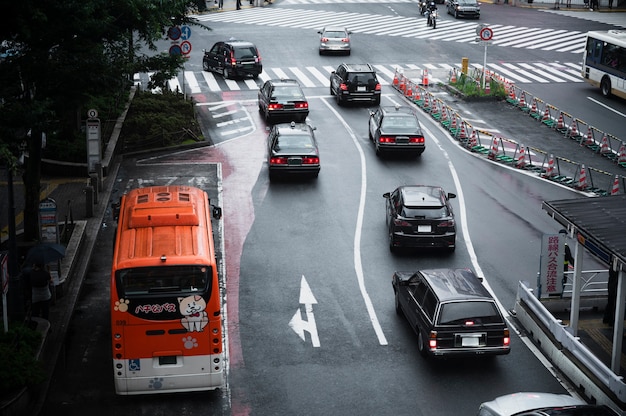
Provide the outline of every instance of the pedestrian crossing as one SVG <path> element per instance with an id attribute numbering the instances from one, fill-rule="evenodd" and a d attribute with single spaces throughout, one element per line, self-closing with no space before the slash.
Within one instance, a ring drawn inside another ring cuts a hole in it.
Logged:
<path id="1" fill-rule="evenodd" d="M 362 34 L 446 41 L 473 44 L 477 43 L 476 27 L 479 23 L 473 21 L 450 19 L 438 19 L 436 31 L 427 26 L 426 19 L 417 15 L 413 17 L 349 12 L 337 12 L 290 8 L 258 8 L 254 8 L 193 16 L 200 22 L 218 22 L 306 29 L 310 29 L 312 39 L 316 36 L 315 32 L 324 26 L 336 25 L 348 27 L 355 34 Z M 533 28 L 522 26 L 500 25 L 481 21 L 480 24 L 486 23 L 493 30 L 494 36 L 490 44 L 498 46 L 580 54 L 584 51 L 586 32 L 565 30 Z M 356 41 L 354 48 L 359 48 Z"/>
<path id="2" fill-rule="evenodd" d="M 258 90 L 266 80 L 274 78 L 289 78 L 298 80 L 303 88 L 330 88 L 329 77 L 335 66 L 326 65 L 324 66 L 305 66 L 299 67 L 293 66 L 280 68 L 264 67 L 262 72 L 256 80 L 250 78 L 242 79 L 224 79 L 221 75 L 203 71 L 185 71 L 177 77 L 169 81 L 170 90 L 196 94 L 207 92 L 240 91 Z M 509 82 L 517 84 L 534 83 L 557 83 L 584 82 L 580 75 L 581 63 L 577 62 L 523 62 L 507 63 L 487 63 L 488 70 L 493 71 Z M 434 64 L 373 64 L 381 85 L 391 85 L 396 74 L 422 74 L 424 70 L 428 71 L 430 84 L 447 83 L 452 69 L 460 70 L 460 65 L 453 65 L 444 63 Z M 135 74 L 134 80 L 135 84 L 143 88 L 147 86 L 151 74 L 147 73 Z M 469 65 L 474 68 L 482 69 L 482 65 L 475 63 Z"/>

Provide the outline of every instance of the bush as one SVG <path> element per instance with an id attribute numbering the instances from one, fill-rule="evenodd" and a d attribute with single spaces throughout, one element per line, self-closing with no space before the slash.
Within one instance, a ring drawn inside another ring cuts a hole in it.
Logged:
<path id="1" fill-rule="evenodd" d="M 490 80 L 490 92 L 488 95 L 482 87 L 482 79 L 474 79 L 461 72 L 456 82 L 450 82 L 450 85 L 456 88 L 460 92 L 467 97 L 491 97 L 504 99 L 507 96 L 503 85 L 492 78 Z"/>
<path id="2" fill-rule="evenodd" d="M 42 340 L 41 334 L 34 329 L 25 325 L 13 324 L 5 334 L 4 330 L 0 335 L 0 355 L 4 364 L 0 368 L 0 391 L 6 392 L 18 390 L 22 388 L 37 385 L 45 380 L 45 372 L 42 363 L 36 359 L 36 354 Z"/>

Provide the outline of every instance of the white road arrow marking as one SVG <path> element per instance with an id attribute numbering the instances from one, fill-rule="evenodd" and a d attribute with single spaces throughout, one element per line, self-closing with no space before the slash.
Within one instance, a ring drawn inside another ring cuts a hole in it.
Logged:
<path id="1" fill-rule="evenodd" d="M 313 347 L 320 347 L 320 343 L 315 321 L 312 304 L 317 304 L 317 301 L 312 292 L 303 274 L 301 281 L 301 285 L 299 299 L 299 303 L 305 305 L 306 320 L 303 320 L 300 308 L 296 311 L 289 323 L 289 325 L 300 337 L 304 342 L 305 336 L 304 332 L 306 331 L 310 333 Z"/>

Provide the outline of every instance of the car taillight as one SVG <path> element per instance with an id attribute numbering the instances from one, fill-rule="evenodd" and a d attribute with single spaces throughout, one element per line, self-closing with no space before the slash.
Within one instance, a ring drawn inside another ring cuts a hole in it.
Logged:
<path id="1" fill-rule="evenodd" d="M 234 51 L 231 51 L 230 58 L 231 64 L 232 66 L 236 66 L 236 59 L 234 55 Z"/>
<path id="2" fill-rule="evenodd" d="M 268 105 L 268 110 L 278 110 L 283 109 L 283 105 L 278 103 L 271 103 L 269 104 Z"/>
<path id="3" fill-rule="evenodd" d="M 449 219 L 449 220 L 439 222 L 438 225 L 438 227 L 443 228 L 455 227 L 455 222 L 453 219 Z"/>
<path id="4" fill-rule="evenodd" d="M 285 165 L 288 163 L 288 159 L 285 157 L 271 157 L 270 160 L 270 165 Z"/>
<path id="5" fill-rule="evenodd" d="M 299 102 L 295 103 L 295 108 L 298 109 L 308 109 L 308 102 Z"/>
<path id="6" fill-rule="evenodd" d="M 255 63 L 260 63 L 261 61 L 261 57 L 259 52 L 257 50 L 257 55 L 255 57 Z"/>
<path id="7" fill-rule="evenodd" d="M 410 227 L 411 225 L 411 223 L 401 219 L 394 219 L 394 225 L 398 227 Z"/>
<path id="8" fill-rule="evenodd" d="M 433 350 L 437 348 L 437 332 L 435 331 L 431 331 L 430 334 L 429 343 L 429 347 L 432 351 Z"/>
<path id="9" fill-rule="evenodd" d="M 379 139 L 379 143 L 395 143 L 396 140 L 395 137 L 387 136 L 381 136 Z"/>
<path id="10" fill-rule="evenodd" d="M 328 42 L 329 39 L 325 37 L 322 37 L 321 40 L 323 42 Z"/>
<path id="11" fill-rule="evenodd" d="M 379 83 L 377 83 L 375 87 L 376 92 L 377 91 L 381 91 L 381 84 Z"/>
<path id="12" fill-rule="evenodd" d="M 349 39 L 347 38 L 342 38 L 342 40 L 341 41 L 345 43 L 348 43 L 349 41 Z"/>
<path id="13" fill-rule="evenodd" d="M 423 136 L 417 136 L 415 137 L 410 137 L 409 140 L 410 143 L 415 143 L 420 144 L 425 142 L 425 140 Z"/>
<path id="14" fill-rule="evenodd" d="M 343 91 L 347 91 L 348 89 L 347 85 L 345 83 L 341 83 L 339 86 L 339 89 Z"/>
<path id="15" fill-rule="evenodd" d="M 465 321 L 465 326 L 472 326 L 474 325 L 474 321 Z"/>
<path id="16" fill-rule="evenodd" d="M 503 344 L 505 346 L 509 346 L 510 344 L 510 338 L 509 329 L 505 329 L 504 331 Z"/>
<path id="17" fill-rule="evenodd" d="M 302 160 L 302 164 L 308 165 L 315 164 L 319 164 L 319 158 L 315 156 L 311 156 L 313 157 L 303 157 Z"/>

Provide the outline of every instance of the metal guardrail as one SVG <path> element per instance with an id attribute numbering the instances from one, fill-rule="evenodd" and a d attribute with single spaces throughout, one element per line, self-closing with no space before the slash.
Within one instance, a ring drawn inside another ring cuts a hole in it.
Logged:
<path id="1" fill-rule="evenodd" d="M 561 320 L 554 317 L 535 296 L 533 292 L 524 282 L 520 281 L 518 287 L 517 298 L 523 302 L 544 326 L 561 345 L 563 349 L 568 351 L 610 391 L 623 403 L 626 403 L 626 385 L 622 376 L 617 375 L 607 366 L 603 363 L 586 347 L 581 343 L 579 338 L 574 336 L 568 331 L 568 327 L 564 325 Z"/>

